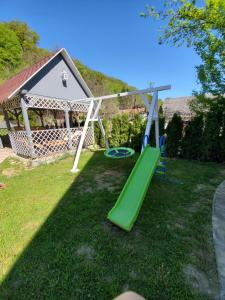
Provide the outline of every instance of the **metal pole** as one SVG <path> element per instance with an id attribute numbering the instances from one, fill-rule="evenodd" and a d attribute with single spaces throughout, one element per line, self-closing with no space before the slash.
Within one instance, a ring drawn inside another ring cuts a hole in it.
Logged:
<path id="1" fill-rule="evenodd" d="M 72 140 L 71 131 L 69 119 L 69 115 L 68 108 L 65 108 L 64 113 L 65 111 L 65 119 L 67 131 L 68 139 L 68 143 L 69 149 L 72 149 Z"/>
<path id="2" fill-rule="evenodd" d="M 86 118 L 85 122 L 81 136 L 79 144 L 77 149 L 75 158 L 72 170 L 70 171 L 74 173 L 78 171 L 78 164 L 80 156 L 82 149 L 86 134 L 88 127 L 89 122 L 93 108 L 93 103 L 94 105 L 93 99 L 90 103 L 90 104 Z"/>
<path id="3" fill-rule="evenodd" d="M 28 116 L 27 111 L 28 108 L 27 108 L 25 100 L 22 97 L 21 100 L 21 108 L 24 121 L 25 128 L 28 140 L 29 146 L 30 146 L 31 156 L 33 158 L 37 157 L 36 156 L 33 144 L 32 138 L 32 134 L 31 130 Z"/>
<path id="4" fill-rule="evenodd" d="M 156 147 L 159 148 L 159 125 L 158 110 L 158 92 L 155 92 L 156 96 L 155 111 L 154 111 L 155 127 L 155 135 Z"/>
<path id="5" fill-rule="evenodd" d="M 105 143 L 107 149 L 109 149 L 109 145 L 108 140 L 106 136 L 104 128 L 102 122 L 101 118 L 99 116 L 97 117 L 99 126 L 101 131 L 101 133 L 104 139 Z"/>

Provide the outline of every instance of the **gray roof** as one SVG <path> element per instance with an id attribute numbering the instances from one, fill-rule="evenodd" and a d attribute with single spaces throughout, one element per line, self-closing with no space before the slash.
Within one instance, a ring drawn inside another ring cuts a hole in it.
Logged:
<path id="1" fill-rule="evenodd" d="M 163 103 L 163 110 L 166 117 L 170 118 L 175 113 L 177 113 L 184 117 L 191 117 L 192 115 L 192 113 L 189 106 L 191 100 L 195 99 L 194 98 L 193 96 L 189 96 L 185 97 L 169 98 L 167 98 L 165 99 Z"/>

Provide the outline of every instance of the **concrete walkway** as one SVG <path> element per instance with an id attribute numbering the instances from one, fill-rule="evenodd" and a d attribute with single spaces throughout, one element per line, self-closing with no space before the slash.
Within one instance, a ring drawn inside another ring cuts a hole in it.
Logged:
<path id="1" fill-rule="evenodd" d="M 0 151 L 0 163 L 1 163 L 7 158 L 12 155 L 13 155 L 13 152 L 11 148 L 1 148 Z"/>
<path id="2" fill-rule="evenodd" d="M 213 212 L 212 216 L 213 232 L 213 237 L 216 256 L 218 273 L 220 285 L 220 300 L 225 300 L 225 181 L 223 181 L 219 186 L 216 191 L 214 195 L 213 204 Z"/>

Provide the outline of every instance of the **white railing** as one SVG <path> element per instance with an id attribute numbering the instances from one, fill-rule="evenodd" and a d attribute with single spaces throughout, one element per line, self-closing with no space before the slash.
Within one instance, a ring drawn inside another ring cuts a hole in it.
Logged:
<path id="1" fill-rule="evenodd" d="M 64 129 L 58 129 L 38 130 L 32 131 L 31 140 L 29 143 L 28 137 L 25 131 L 10 132 L 9 135 L 12 147 L 14 152 L 19 155 L 23 157 L 31 157 L 32 147 L 34 151 L 35 157 L 39 157 L 48 156 L 55 153 L 60 153 L 75 149 L 77 148 L 82 132 L 82 129 L 74 128 L 69 129 L 71 130 Z M 86 134 L 84 146 L 85 147 L 92 145 L 94 141 L 93 131 L 90 126 Z"/>

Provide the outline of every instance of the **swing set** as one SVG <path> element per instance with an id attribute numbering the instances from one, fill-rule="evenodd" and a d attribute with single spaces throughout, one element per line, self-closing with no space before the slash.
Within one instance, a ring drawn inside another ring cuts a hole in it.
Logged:
<path id="1" fill-rule="evenodd" d="M 118 199 L 113 207 L 108 214 L 108 219 L 114 224 L 127 231 L 131 230 L 136 220 L 151 180 L 154 173 L 165 173 L 165 137 L 159 137 L 158 101 L 158 92 L 171 89 L 171 85 L 132 91 L 109 95 L 98 97 L 94 97 L 77 100 L 75 101 L 88 106 L 88 111 L 82 133 L 75 156 L 72 172 L 78 172 L 78 164 L 86 133 L 88 128 L 89 122 L 98 122 L 102 134 L 105 142 L 106 147 L 105 156 L 111 158 L 125 158 L 134 154 L 134 149 L 123 147 L 110 148 L 99 113 L 102 102 L 111 99 L 120 98 L 135 95 L 140 95 L 148 112 L 147 123 L 145 130 L 141 153 Z M 156 147 L 150 147 L 149 140 L 152 123 L 155 120 L 155 137 Z M 149 94 L 153 94 L 151 103 L 150 104 L 146 96 Z M 162 155 L 162 161 L 159 160 Z"/>

